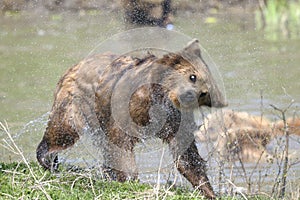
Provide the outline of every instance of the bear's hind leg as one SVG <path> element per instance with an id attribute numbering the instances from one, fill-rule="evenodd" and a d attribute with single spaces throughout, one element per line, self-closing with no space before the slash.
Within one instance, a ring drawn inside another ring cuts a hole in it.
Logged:
<path id="1" fill-rule="evenodd" d="M 103 152 L 104 154 L 104 159 L 103 168 L 105 177 L 106 177 L 111 180 L 119 181 L 120 182 L 124 182 L 130 180 L 137 180 L 138 176 L 138 172 L 135 160 L 135 156 L 133 150 L 127 150 L 119 147 L 113 144 L 108 144 L 110 145 L 107 145 Z"/>

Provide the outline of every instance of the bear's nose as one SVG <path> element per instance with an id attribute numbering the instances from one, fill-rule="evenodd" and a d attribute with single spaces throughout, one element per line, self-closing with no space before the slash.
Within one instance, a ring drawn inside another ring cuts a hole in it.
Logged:
<path id="1" fill-rule="evenodd" d="M 203 98 L 206 97 L 207 93 L 208 92 L 204 92 L 200 93 L 200 94 L 199 98 Z"/>
<path id="2" fill-rule="evenodd" d="M 185 92 L 179 96 L 181 103 L 189 103 L 193 102 L 197 100 L 196 95 L 197 94 L 193 91 L 190 90 Z"/>

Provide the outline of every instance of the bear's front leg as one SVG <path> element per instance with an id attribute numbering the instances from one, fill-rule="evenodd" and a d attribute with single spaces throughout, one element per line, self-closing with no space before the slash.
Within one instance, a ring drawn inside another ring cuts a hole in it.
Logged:
<path id="1" fill-rule="evenodd" d="M 194 187 L 200 189 L 203 194 L 204 194 L 206 198 L 213 199 L 217 198 L 216 197 L 216 196 L 206 174 L 206 163 L 201 157 L 198 152 L 197 148 L 194 140 L 190 145 L 183 153 L 179 154 L 178 153 L 178 144 L 175 139 L 170 141 L 169 145 L 174 157 L 176 166 L 178 170 L 193 186 Z"/>

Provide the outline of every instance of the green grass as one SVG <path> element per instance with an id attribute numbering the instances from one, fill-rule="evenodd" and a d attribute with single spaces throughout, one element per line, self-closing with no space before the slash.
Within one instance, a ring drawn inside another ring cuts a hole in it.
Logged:
<path id="1" fill-rule="evenodd" d="M 205 199 L 196 191 L 191 191 L 185 188 L 175 187 L 177 188 L 168 188 L 168 186 L 161 186 L 158 190 L 156 186 L 148 184 L 143 184 L 136 182 L 129 182 L 121 183 L 113 181 L 108 181 L 96 178 L 93 174 L 88 171 L 74 172 L 67 171 L 62 168 L 60 173 L 53 174 L 41 168 L 37 163 L 33 162 L 28 164 L 14 162 L 12 163 L 0 163 L 0 199 L 62 199 L 66 200 L 81 199 L 105 199 L 109 200 L 114 199 L 159 199 L 182 200 L 189 199 L 193 200 L 200 199 Z M 243 199 L 241 197 L 225 197 L 221 198 L 225 200 Z M 257 200 L 269 199 L 264 197 L 250 197 L 246 199 L 259 199 Z"/>
<path id="2" fill-rule="evenodd" d="M 1 187 L 0 192 L 0 199 L 80 199 L 203 199 L 198 192 L 192 192 L 184 188 L 168 189 L 162 186 L 157 192 L 156 188 L 152 185 L 135 182 L 131 182 L 121 183 L 113 181 L 106 181 L 102 179 L 98 179 L 87 171 L 81 172 L 63 171 L 57 174 L 52 174 L 49 172 L 44 170 L 36 163 L 29 163 L 29 166 L 23 163 L 15 163 L 0 163 L 0 183 Z"/>

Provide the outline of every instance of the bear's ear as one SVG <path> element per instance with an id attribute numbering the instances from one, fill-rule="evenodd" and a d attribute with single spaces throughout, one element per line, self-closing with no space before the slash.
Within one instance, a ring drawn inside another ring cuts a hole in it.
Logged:
<path id="1" fill-rule="evenodd" d="M 187 46 L 183 49 L 182 53 L 185 54 L 190 55 L 194 55 L 198 57 L 201 57 L 201 52 L 199 44 L 199 41 L 196 39 L 194 39 L 190 42 L 189 42 Z"/>

